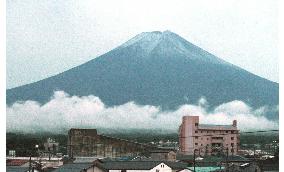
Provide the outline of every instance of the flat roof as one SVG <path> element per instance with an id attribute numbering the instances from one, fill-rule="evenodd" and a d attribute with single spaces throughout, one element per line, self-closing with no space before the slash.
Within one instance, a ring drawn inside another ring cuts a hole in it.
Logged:
<path id="1" fill-rule="evenodd" d="M 225 130 L 223 129 L 227 130 L 225 129 L 229 130 L 227 129 L 232 130 L 237 130 L 237 127 L 235 127 L 231 125 L 221 125 L 207 124 L 199 124 L 198 127 L 198 129 L 205 129 L 220 130 Z"/>

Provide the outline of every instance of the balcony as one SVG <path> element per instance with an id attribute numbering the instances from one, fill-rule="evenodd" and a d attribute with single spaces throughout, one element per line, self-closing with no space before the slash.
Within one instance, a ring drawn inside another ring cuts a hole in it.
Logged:
<path id="1" fill-rule="evenodd" d="M 212 144 L 217 143 L 217 144 L 222 143 L 223 143 L 224 139 L 223 137 L 212 137 L 211 140 Z"/>

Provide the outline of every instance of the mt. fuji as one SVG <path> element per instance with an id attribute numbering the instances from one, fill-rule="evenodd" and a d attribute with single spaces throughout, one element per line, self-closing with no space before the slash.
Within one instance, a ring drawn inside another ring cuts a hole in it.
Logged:
<path id="1" fill-rule="evenodd" d="M 144 32 L 136 36 L 125 43 L 110 51 L 86 63 L 59 74 L 34 83 L 7 90 L 7 104 L 11 104 L 17 101 L 34 100 L 43 103 L 47 102 L 56 90 L 62 90 L 71 95 L 85 96 L 90 95 L 98 96 L 103 102 L 109 106 L 118 105 L 131 101 L 135 102 L 142 105 L 152 105 L 159 106 L 163 109 L 168 110 L 175 109 L 181 105 L 189 103 L 193 104 L 197 102 L 201 97 L 205 97 L 209 104 L 213 106 L 235 100 L 241 100 L 256 108 L 263 106 L 273 106 L 279 104 L 278 96 L 279 84 L 265 79 L 251 73 L 225 61 L 194 45 L 173 32 L 167 31 L 161 32 L 155 31 L 153 32 Z M 267 114 L 267 118 L 278 119 L 278 113 L 276 114 Z"/>

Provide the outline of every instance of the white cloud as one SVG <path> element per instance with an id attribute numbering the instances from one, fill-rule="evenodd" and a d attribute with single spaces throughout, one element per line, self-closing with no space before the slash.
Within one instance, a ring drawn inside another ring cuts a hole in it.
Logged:
<path id="1" fill-rule="evenodd" d="M 236 101 L 227 102 L 229 103 L 224 103 L 220 105 L 215 108 L 214 112 L 223 112 L 230 115 L 237 114 L 250 114 L 251 112 L 251 107 L 246 104 L 245 103 L 241 101 L 235 100 Z"/>
<path id="2" fill-rule="evenodd" d="M 10 106 L 7 106 L 7 131 L 38 132 L 36 131 L 49 132 L 54 132 L 61 133 L 72 127 L 98 128 L 111 129 L 160 129 L 172 132 L 176 132 L 181 122 L 182 116 L 187 115 L 199 115 L 201 123 L 224 124 L 231 124 L 234 119 L 238 120 L 238 125 L 241 130 L 254 130 L 273 129 L 278 128 L 278 122 L 268 120 L 261 113 L 266 111 L 257 110 L 257 112 L 241 101 L 234 101 L 223 104 L 215 108 L 214 112 L 209 112 L 205 106 L 186 104 L 174 111 L 163 111 L 158 107 L 149 105 L 141 106 L 131 102 L 121 105 L 107 108 L 99 98 L 92 95 L 80 97 L 76 96 L 70 96 L 66 93 L 62 91 L 57 91 L 48 103 L 42 105 L 33 101 L 17 102 Z M 199 102 L 206 102 L 206 98 L 202 98 Z"/>

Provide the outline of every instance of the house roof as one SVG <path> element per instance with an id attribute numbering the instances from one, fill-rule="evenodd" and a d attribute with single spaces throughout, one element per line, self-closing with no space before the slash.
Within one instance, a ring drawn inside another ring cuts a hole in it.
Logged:
<path id="1" fill-rule="evenodd" d="M 6 166 L 21 166 L 28 162 L 29 160 L 15 159 L 9 159 L 7 160 L 6 161 Z"/>
<path id="2" fill-rule="evenodd" d="M 204 159 L 197 162 L 219 162 L 223 161 L 222 162 L 226 161 L 226 156 L 205 156 L 202 158 Z M 248 162 L 251 161 L 246 158 L 238 155 L 230 155 L 227 160 L 230 162 L 238 161 L 239 162 Z M 186 155 L 178 154 L 177 157 L 178 160 L 191 160 L 192 162 L 193 158 L 193 155 Z"/>
<path id="3" fill-rule="evenodd" d="M 75 157 L 75 161 L 74 159 L 73 163 L 91 163 L 97 159 L 99 158 L 97 157 Z"/>
<path id="4" fill-rule="evenodd" d="M 153 168 L 162 163 L 166 164 L 166 165 L 175 170 L 181 170 L 187 168 L 187 163 L 177 162 L 171 162 L 165 161 L 167 162 L 161 161 L 108 161 L 97 165 L 100 167 L 104 169 L 105 170 L 148 170 Z"/>
<path id="5" fill-rule="evenodd" d="M 175 150 L 169 149 L 157 149 L 149 151 L 151 153 L 164 153 L 175 152 Z"/>
<path id="6" fill-rule="evenodd" d="M 68 164 L 65 164 L 61 166 L 52 172 L 79 172 L 84 169 L 86 169 L 92 166 L 92 163 L 72 163 Z"/>
<path id="7" fill-rule="evenodd" d="M 9 172 L 24 172 L 29 170 L 29 167 L 14 166 L 6 166 L 6 171 Z"/>
<path id="8" fill-rule="evenodd" d="M 257 164 L 253 163 L 246 163 L 241 165 L 233 164 L 228 167 L 228 171 L 256 171 L 254 170 L 259 169 L 259 166 Z M 222 172 L 226 171 L 225 170 L 224 168 L 223 171 L 219 171 Z"/>

